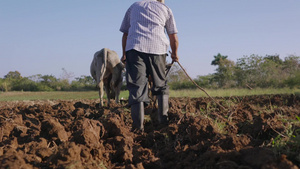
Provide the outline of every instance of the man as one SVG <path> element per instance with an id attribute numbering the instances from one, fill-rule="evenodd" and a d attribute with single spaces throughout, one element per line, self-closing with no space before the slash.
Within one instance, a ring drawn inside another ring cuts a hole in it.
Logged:
<path id="1" fill-rule="evenodd" d="M 160 124 L 168 124 L 168 110 L 169 88 L 167 84 L 165 71 L 166 67 L 166 59 L 169 42 L 172 50 L 171 57 L 173 61 L 178 61 L 179 58 L 177 54 L 178 44 L 177 29 L 172 11 L 164 4 L 164 0 L 143 0 L 138 2 L 133 3 L 127 11 L 124 17 L 120 30 L 123 33 L 122 42 L 123 55 L 121 59 L 124 63 L 126 60 L 126 75 L 127 87 L 129 91 L 129 104 L 131 107 L 131 114 L 133 122 L 132 131 L 143 131 L 144 113 L 144 105 L 146 105 L 150 102 L 148 95 L 148 77 L 150 74 L 153 81 L 153 88 L 151 89 L 154 95 L 157 95 L 158 103 L 158 120 Z M 169 41 L 164 31 L 168 34 Z"/>

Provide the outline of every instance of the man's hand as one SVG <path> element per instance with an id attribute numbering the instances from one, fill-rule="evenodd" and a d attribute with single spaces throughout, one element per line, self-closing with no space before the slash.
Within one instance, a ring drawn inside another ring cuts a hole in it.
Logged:
<path id="1" fill-rule="evenodd" d="M 173 62 L 178 62 L 179 60 L 179 56 L 176 54 L 170 51 L 169 52 L 170 54 Z"/>
<path id="2" fill-rule="evenodd" d="M 178 62 L 179 60 L 179 56 L 177 55 L 172 53 L 171 56 L 171 57 L 174 62 Z"/>
<path id="3" fill-rule="evenodd" d="M 121 58 L 121 62 L 124 64 L 126 64 L 126 55 L 123 55 Z"/>
<path id="4" fill-rule="evenodd" d="M 169 34 L 170 44 L 172 52 L 169 53 L 171 53 L 171 57 L 173 61 L 177 62 L 179 61 L 179 57 L 177 53 L 178 45 L 179 44 L 177 34 Z"/>

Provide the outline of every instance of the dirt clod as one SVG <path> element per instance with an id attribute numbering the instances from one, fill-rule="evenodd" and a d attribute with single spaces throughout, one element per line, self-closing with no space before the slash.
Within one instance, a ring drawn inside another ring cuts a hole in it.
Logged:
<path id="1" fill-rule="evenodd" d="M 170 98 L 169 107 L 169 125 L 159 125 L 157 119 L 157 109 L 154 104 L 147 106 L 145 112 L 145 131 L 138 133 L 130 132 L 132 123 L 130 112 L 125 102 L 121 104 L 113 104 L 109 107 L 98 108 L 97 100 L 9 102 L 0 102 L 0 168 L 21 168 L 25 169 L 52 168 L 74 168 L 78 169 L 99 168 L 119 168 L 123 169 L 166 168 L 178 169 L 185 168 L 216 169 L 248 169 L 257 168 L 265 169 L 269 168 L 280 169 L 298 169 L 300 164 L 299 157 L 300 145 L 299 135 L 300 126 L 298 118 L 300 117 L 300 97 L 293 95 L 270 95 L 266 96 L 255 96 L 224 98 L 214 98 L 231 112 L 224 110 L 217 106 L 208 98 Z"/>

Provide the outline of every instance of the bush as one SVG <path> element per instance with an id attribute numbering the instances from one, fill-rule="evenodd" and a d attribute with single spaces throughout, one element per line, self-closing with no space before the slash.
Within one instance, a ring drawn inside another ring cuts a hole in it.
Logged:
<path id="1" fill-rule="evenodd" d="M 11 90 L 11 87 L 10 82 L 9 82 L 4 79 L 0 79 L 0 89 L 1 91 L 5 91 L 6 92 Z"/>
<path id="2" fill-rule="evenodd" d="M 286 84 L 291 88 L 300 88 L 300 72 L 297 72 L 294 76 L 290 77 L 286 80 Z"/>
<path id="3" fill-rule="evenodd" d="M 20 78 L 22 79 L 18 79 L 12 80 L 12 89 L 10 90 L 19 91 L 37 91 L 38 89 L 37 85 L 34 81 L 30 80 L 27 78 Z"/>
<path id="4" fill-rule="evenodd" d="M 37 90 L 40 91 L 55 91 L 55 90 L 47 85 L 40 83 L 37 85 Z"/>

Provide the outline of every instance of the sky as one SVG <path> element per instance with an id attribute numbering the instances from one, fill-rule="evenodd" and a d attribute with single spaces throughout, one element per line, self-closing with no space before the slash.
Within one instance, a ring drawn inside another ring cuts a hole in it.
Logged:
<path id="1" fill-rule="evenodd" d="M 54 76 L 61 79 L 64 70 L 74 77 L 90 76 L 90 66 L 94 53 L 105 47 L 116 51 L 120 58 L 122 53 L 121 41 L 122 35 L 119 29 L 125 13 L 128 7 L 137 0 L 0 0 L 0 79 L 4 77 L 9 71 L 19 71 L 23 77 L 27 77 L 38 74 Z M 254 54 L 259 56 L 278 55 L 283 59 L 290 55 L 300 56 L 300 0 L 294 0 L 212 0 L 164 0 L 173 12 L 178 29 L 179 47 L 178 52 L 181 64 L 192 78 L 214 73 L 217 67 L 210 65 L 215 56 L 219 53 L 226 56 L 231 60 L 235 62 L 240 58 Z M 169 56 L 168 62 L 172 61 Z"/>

